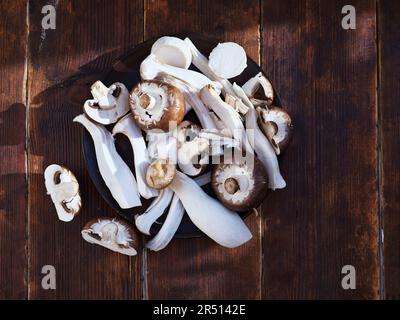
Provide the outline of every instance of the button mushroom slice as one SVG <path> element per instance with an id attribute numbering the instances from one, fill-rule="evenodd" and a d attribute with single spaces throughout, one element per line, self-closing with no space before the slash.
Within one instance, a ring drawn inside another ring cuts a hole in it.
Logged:
<path id="1" fill-rule="evenodd" d="M 169 84 L 156 80 L 150 81 L 141 81 L 131 91 L 129 100 L 133 116 L 137 124 L 144 130 L 154 129 L 156 128 L 165 131 L 169 131 L 171 127 L 178 125 L 183 119 L 185 112 L 185 100 L 183 94 L 175 87 Z"/>
<path id="2" fill-rule="evenodd" d="M 47 167 L 44 172 L 45 184 L 47 192 L 50 196 L 55 207 L 58 217 L 61 221 L 69 222 L 78 214 L 81 208 L 81 198 L 79 192 L 79 184 L 74 174 L 67 168 L 56 164 L 52 164 Z"/>
<path id="3" fill-rule="evenodd" d="M 171 183 L 174 178 L 176 171 L 176 166 L 167 159 L 157 159 L 152 162 L 148 168 L 146 174 L 146 181 L 148 185 L 152 188 L 160 190 L 165 188 Z"/>
<path id="4" fill-rule="evenodd" d="M 221 163 L 214 166 L 212 177 L 212 187 L 214 192 L 223 205 L 232 210 L 240 212 L 249 211 L 261 204 L 265 197 L 268 191 L 268 177 L 262 163 L 255 157 L 252 162 L 234 163 Z"/>
<path id="5" fill-rule="evenodd" d="M 184 174 L 178 171 L 170 187 L 177 195 L 181 201 L 187 213 L 194 224 L 203 232 L 216 242 L 225 247 L 232 248 L 242 245 L 252 238 L 252 234 L 243 221 L 237 213 L 226 208 L 217 200 L 209 196 L 198 186 L 196 182 Z"/>
<path id="6" fill-rule="evenodd" d="M 247 96 L 253 103 L 253 104 L 257 106 L 263 104 L 265 104 L 269 106 L 273 103 L 274 99 L 274 91 L 271 83 L 261 72 L 256 75 L 248 80 L 242 87 L 243 90 Z"/>
<path id="7" fill-rule="evenodd" d="M 228 79 L 235 77 L 241 74 L 247 66 L 247 56 L 245 50 L 239 44 L 232 42 L 227 42 L 223 43 L 219 43 L 211 52 L 209 56 L 209 67 L 218 77 Z"/>
<path id="8" fill-rule="evenodd" d="M 191 54 L 190 50 L 187 45 L 183 40 L 176 37 L 164 36 L 155 41 L 151 49 L 151 53 L 155 55 L 156 59 L 163 64 L 181 68 L 186 69 L 190 66 L 191 62 Z"/>
<path id="9" fill-rule="evenodd" d="M 178 88 L 184 95 L 186 102 L 188 102 L 198 118 L 202 127 L 209 130 L 216 129 L 218 128 L 209 114 L 207 109 L 199 97 L 197 91 L 189 84 L 164 73 L 162 73 L 156 78 L 162 81 L 170 84 Z"/>
<path id="10" fill-rule="evenodd" d="M 142 61 L 140 68 L 140 74 L 143 80 L 152 80 L 156 78 L 160 73 L 165 73 L 188 83 L 194 88 L 198 91 L 206 85 L 211 84 L 216 88 L 220 90 L 221 86 L 220 84 L 211 80 L 201 73 L 195 71 L 162 64 L 156 58 L 155 54 L 150 54 L 146 59 Z"/>
<path id="11" fill-rule="evenodd" d="M 181 171 L 186 174 L 190 176 L 197 176 L 204 172 L 209 164 L 210 148 L 210 144 L 208 140 L 203 138 L 196 137 L 192 141 L 186 142 L 179 147 L 178 152 L 178 165 Z"/>
<path id="12" fill-rule="evenodd" d="M 200 91 L 200 96 L 204 104 L 209 108 L 216 113 L 216 114 L 230 131 L 232 132 L 233 138 L 239 141 L 242 149 L 250 153 L 253 153 L 252 147 L 248 140 L 243 124 L 240 117 L 236 111 L 230 106 L 223 101 L 211 86 L 206 86 Z"/>
<path id="13" fill-rule="evenodd" d="M 150 235 L 150 229 L 154 222 L 163 214 L 170 203 L 172 199 L 173 195 L 173 191 L 169 188 L 161 189 L 159 196 L 155 198 L 147 210 L 143 214 L 135 216 L 135 224 L 139 231 L 145 234 Z"/>
<path id="14" fill-rule="evenodd" d="M 103 126 L 90 121 L 88 117 L 84 114 L 79 115 L 72 121 L 82 124 L 90 134 L 93 140 L 95 148 L 95 152 L 100 173 L 106 185 L 110 191 L 113 197 L 117 202 L 121 208 L 126 209 L 138 206 L 141 206 L 140 196 L 139 195 L 135 178 L 129 168 L 117 152 L 115 147 L 113 135 Z"/>
<path id="15" fill-rule="evenodd" d="M 180 224 L 184 214 L 185 210 L 178 196 L 174 194 L 167 216 L 161 227 L 159 231 L 146 245 L 147 248 L 153 251 L 159 251 L 165 248 L 169 243 L 172 239 L 176 232 Z M 200 186 L 210 183 L 211 179 L 211 172 L 205 174 L 194 179 L 196 183 Z"/>
<path id="16" fill-rule="evenodd" d="M 185 120 L 179 124 L 177 129 L 177 138 L 178 148 L 180 148 L 184 143 L 192 141 L 197 137 L 198 137 L 201 131 L 201 128 L 196 124 L 190 121 L 186 120 Z"/>
<path id="17" fill-rule="evenodd" d="M 113 84 L 108 88 L 100 81 L 96 81 L 90 89 L 94 99 L 87 100 L 84 105 L 84 111 L 88 117 L 97 122 L 106 125 L 114 123 L 129 111 L 129 106 L 128 99 L 129 93 L 124 84 L 117 82 Z"/>
<path id="18" fill-rule="evenodd" d="M 117 218 L 99 218 L 90 221 L 86 224 L 81 232 L 81 234 L 84 240 L 92 244 L 96 244 L 102 246 L 115 252 L 130 256 L 135 256 L 137 253 L 137 249 L 139 245 L 139 238 L 136 231 L 126 222 Z"/>
<path id="19" fill-rule="evenodd" d="M 132 114 L 128 114 L 117 122 L 113 128 L 112 133 L 113 137 L 114 136 L 119 133 L 123 134 L 128 138 L 131 144 L 133 151 L 135 171 L 138 191 L 140 195 L 146 199 L 152 198 L 157 196 L 159 192 L 156 190 L 147 186 L 146 181 L 146 173 L 147 169 L 150 164 L 150 159 L 142 133 L 139 127 L 138 127 L 133 119 Z"/>
<path id="20" fill-rule="evenodd" d="M 257 110 L 259 114 L 259 121 L 260 127 L 264 134 L 268 139 L 272 145 L 277 155 L 280 155 L 287 148 L 290 143 L 293 133 L 293 127 L 291 119 L 288 113 L 281 108 L 274 106 L 272 106 L 267 109 L 262 108 L 258 107 Z"/>

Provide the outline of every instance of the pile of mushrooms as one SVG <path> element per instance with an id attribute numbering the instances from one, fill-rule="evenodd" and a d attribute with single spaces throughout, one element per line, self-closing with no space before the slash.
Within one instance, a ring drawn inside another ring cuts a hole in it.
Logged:
<path id="1" fill-rule="evenodd" d="M 146 243 L 146 247 L 156 252 L 166 247 L 176 232 L 185 213 L 202 232 L 219 244 L 230 249 L 241 246 L 252 238 L 252 234 L 238 213 L 251 211 L 259 206 L 270 190 L 283 189 L 286 183 L 280 172 L 278 158 L 289 145 L 293 131 L 291 119 L 287 112 L 274 104 L 275 100 L 274 91 L 270 81 L 261 73 L 256 74 L 241 86 L 228 80 L 241 74 L 247 68 L 247 57 L 243 47 L 233 42 L 219 43 L 211 52 L 208 58 L 201 53 L 189 38 L 183 39 L 165 36 L 158 39 L 153 45 L 150 53 L 140 64 L 141 81 L 128 90 L 123 83 L 113 83 L 108 87 L 100 81 L 96 81 L 91 88 L 93 98 L 86 101 L 83 107 L 84 112 L 73 120 L 84 126 L 93 139 L 98 167 L 105 184 L 120 207 L 124 209 L 142 206 L 141 198 L 154 200 L 143 213 L 135 216 L 135 228 L 119 218 L 100 218 L 89 222 L 82 231 L 82 237 L 87 241 L 126 255 L 135 255 L 138 248 L 138 231 L 150 237 L 150 230 L 162 215 L 167 214 L 158 233 Z M 46 171 L 46 186 L 61 220 L 70 221 L 80 208 L 79 184 L 69 170 L 59 166 L 50 166 Z M 131 144 L 134 156 L 135 175 L 116 151 L 114 139 L 117 134 L 125 135 Z M 210 183 L 215 197 L 207 194 L 201 187 Z M 190 111 L 196 115 L 198 122 L 187 120 L 186 116 Z M 191 64 L 200 71 L 189 70 Z M 113 125 L 110 132 L 108 125 Z"/>

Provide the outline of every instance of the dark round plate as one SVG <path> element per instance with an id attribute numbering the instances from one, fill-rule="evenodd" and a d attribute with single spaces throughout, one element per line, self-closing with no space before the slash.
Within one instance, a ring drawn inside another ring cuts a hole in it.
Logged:
<path id="1" fill-rule="evenodd" d="M 123 82 L 129 90 L 140 81 L 140 77 L 139 70 L 141 62 L 147 57 L 151 50 L 152 44 L 159 38 L 154 38 L 138 45 L 129 51 L 114 62 L 113 66 L 102 81 L 108 86 L 115 82 Z M 112 208 L 120 214 L 125 219 L 134 224 L 134 218 L 136 214 L 142 214 L 154 199 L 147 200 L 142 198 L 143 206 L 130 209 L 121 209 L 110 193 L 101 176 L 99 170 L 97 163 L 93 141 L 89 133 L 85 129 L 82 142 L 83 146 L 83 150 L 88 172 L 98 191 L 108 204 Z M 128 139 L 122 135 L 116 136 L 116 147 L 118 152 L 134 173 L 133 152 Z M 191 221 L 186 213 L 174 237 L 186 238 L 203 236 L 203 234 Z M 248 57 L 247 67 L 241 75 L 230 80 L 241 85 L 262 70 L 253 60 Z M 191 39 L 196 46 L 204 55 L 208 56 L 211 51 L 218 43 L 218 41 L 190 36 Z M 165 214 L 151 227 L 151 234 L 156 234 L 162 225 L 165 218 Z M 202 188 L 211 196 L 215 197 L 211 190 L 211 186 L 207 185 Z M 280 99 L 276 93 L 275 98 L 274 105 L 281 106 Z M 243 219 L 251 213 L 241 213 Z M 194 117 L 194 115 L 189 113 L 187 117 Z M 191 66 L 190 69 L 197 70 L 195 67 Z M 186 36 L 178 35 L 182 39 Z M 109 129 L 111 130 L 112 124 Z"/>

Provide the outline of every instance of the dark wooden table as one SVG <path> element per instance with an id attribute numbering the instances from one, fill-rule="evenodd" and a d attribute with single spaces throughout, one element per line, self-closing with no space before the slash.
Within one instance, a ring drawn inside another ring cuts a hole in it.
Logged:
<path id="1" fill-rule="evenodd" d="M 300 0 L 199 1 L 59 0 L 1 0 L 0 8 L 0 299 L 65 299 L 82 298 L 143 299 L 195 298 L 296 299 L 360 299 L 400 298 L 400 61 L 400 2 L 387 0 L 338 0 L 334 1 Z M 288 183 L 287 189 L 272 194 L 263 205 L 259 216 L 253 215 L 246 220 L 254 235 L 253 240 L 239 249 L 227 250 L 207 239 L 174 240 L 164 251 L 157 253 L 141 251 L 134 259 L 83 242 L 79 233 L 84 224 L 94 217 L 115 215 L 96 191 L 87 173 L 81 150 L 81 130 L 71 119 L 82 111 L 82 104 L 89 94 L 88 88 L 120 54 L 146 39 L 170 33 L 192 33 L 240 43 L 254 60 L 260 63 L 273 82 L 295 123 L 295 138 L 283 161 L 282 172 Z M 44 187 L 43 169 L 51 163 L 65 164 L 76 174 L 81 184 L 84 208 L 80 215 L 70 223 L 60 223 Z M 350 3 L 356 8 L 357 20 L 356 30 L 345 30 L 341 27 L 342 7 Z M 42 7 L 48 3 L 56 5 L 56 30 L 42 30 Z M 56 268 L 57 290 L 44 290 L 41 285 L 43 265 L 52 265 Z M 341 285 L 344 265 L 354 265 L 356 272 L 356 290 L 344 290 Z"/>

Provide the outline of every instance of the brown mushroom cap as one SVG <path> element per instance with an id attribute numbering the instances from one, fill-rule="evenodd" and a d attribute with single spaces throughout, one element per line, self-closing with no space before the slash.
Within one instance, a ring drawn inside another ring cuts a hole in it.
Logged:
<path id="1" fill-rule="evenodd" d="M 185 102 L 184 97 L 181 91 L 175 87 L 167 83 L 156 80 L 149 81 L 140 81 L 131 91 L 129 100 L 132 113 L 137 124 L 144 130 L 155 129 L 160 129 L 167 132 L 169 129 L 170 122 L 174 122 L 177 126 L 183 119 L 185 111 Z"/>
<path id="2" fill-rule="evenodd" d="M 82 231 L 82 236 L 87 242 L 100 245 L 113 251 L 132 256 L 137 254 L 137 249 L 140 243 L 137 231 L 129 224 L 123 220 L 118 218 L 98 218 L 90 221 L 85 225 Z"/>
<path id="3" fill-rule="evenodd" d="M 242 212 L 250 211 L 260 205 L 265 198 L 268 192 L 268 177 L 262 163 L 256 158 L 254 158 L 254 165 L 240 164 L 225 164 L 221 162 L 220 164 L 214 166 L 212 173 L 211 183 L 213 191 L 222 204 L 233 211 Z"/>
<path id="4" fill-rule="evenodd" d="M 260 113 L 259 121 L 260 127 L 264 134 L 268 139 L 271 143 L 275 150 L 278 155 L 285 151 L 289 145 L 291 141 L 293 134 L 293 125 L 291 119 L 289 115 L 286 111 L 281 108 L 276 106 L 273 106 L 268 109 L 269 110 L 260 108 L 258 109 Z"/>
<path id="5" fill-rule="evenodd" d="M 146 182 L 151 188 L 158 189 L 163 189 L 167 187 L 173 180 L 175 176 L 176 170 L 176 166 L 165 159 L 157 159 L 151 163 L 147 170 L 146 175 Z"/>

